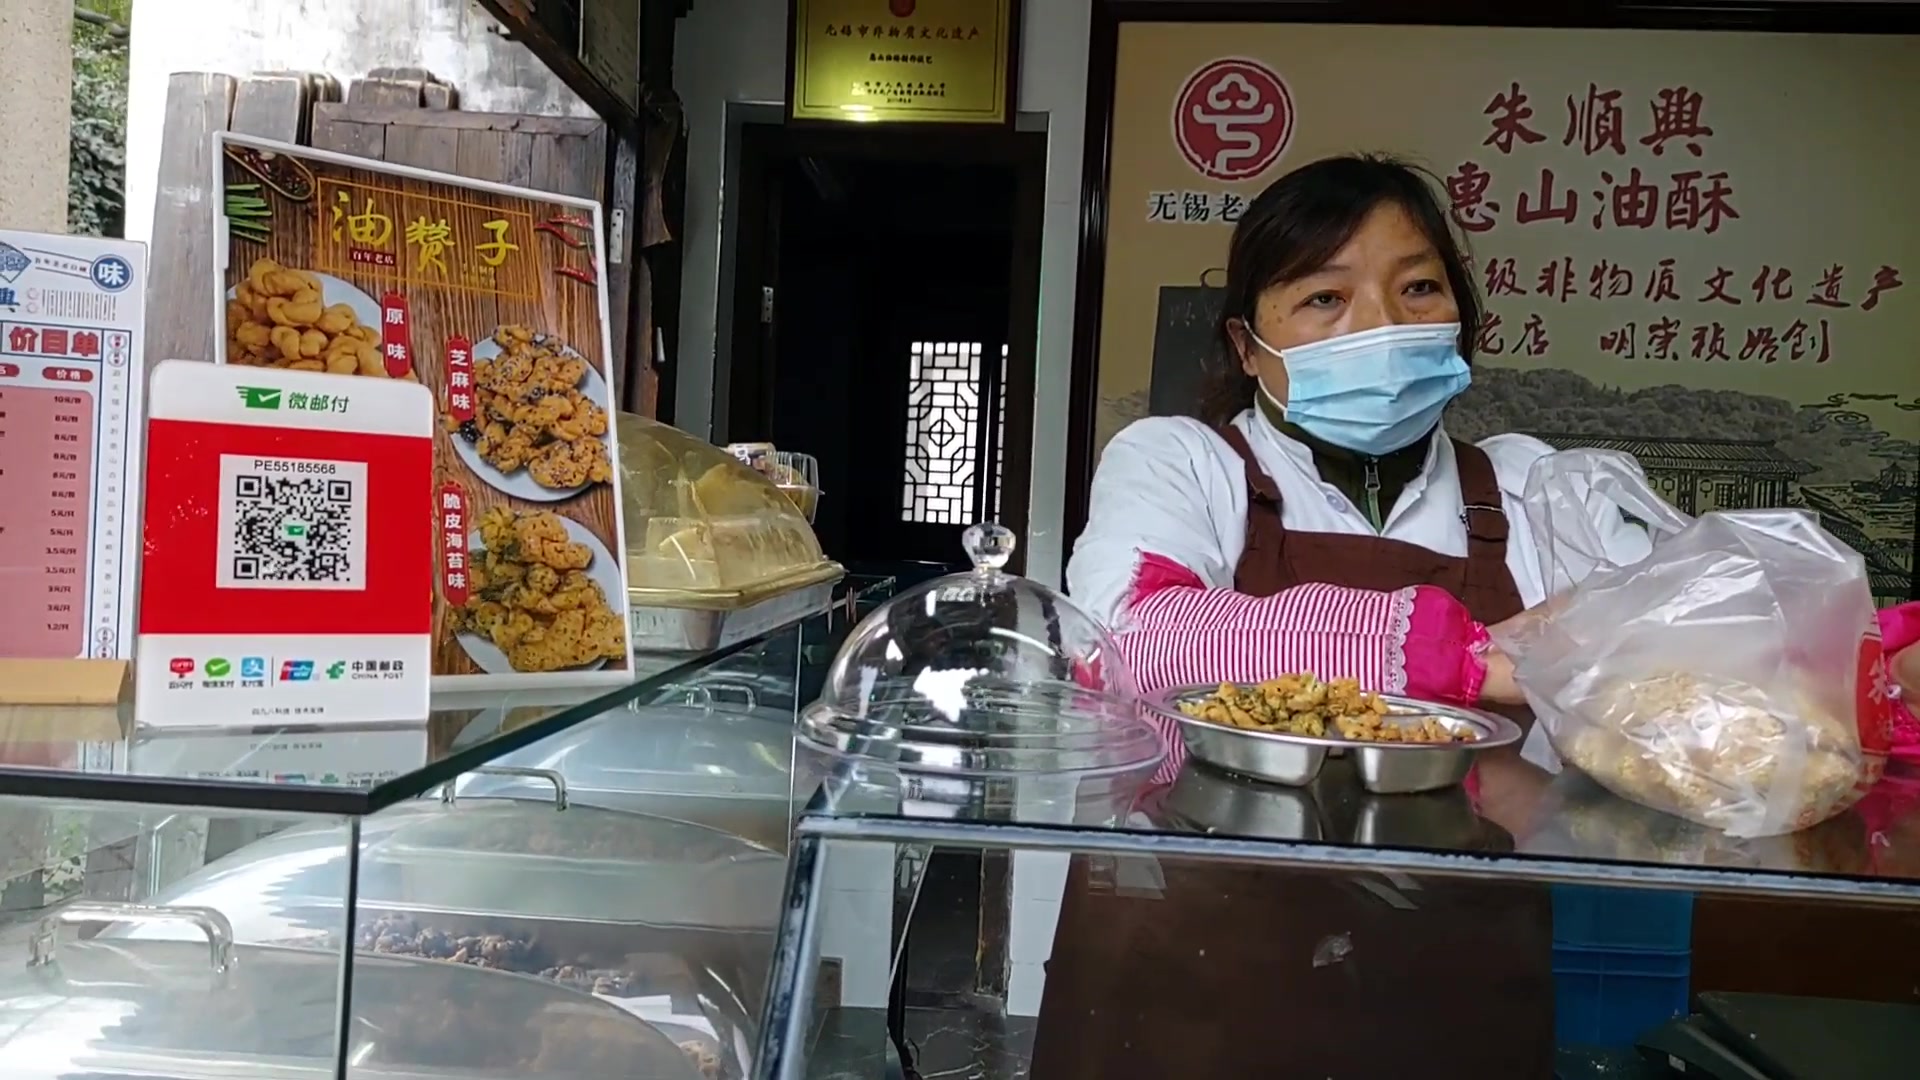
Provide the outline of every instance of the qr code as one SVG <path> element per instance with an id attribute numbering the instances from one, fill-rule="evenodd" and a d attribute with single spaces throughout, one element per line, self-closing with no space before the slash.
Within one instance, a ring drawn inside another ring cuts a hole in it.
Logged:
<path id="1" fill-rule="evenodd" d="M 360 462 L 222 455 L 220 461 L 220 497 L 217 584 L 220 588 L 359 590 L 365 586 L 367 464 Z"/>

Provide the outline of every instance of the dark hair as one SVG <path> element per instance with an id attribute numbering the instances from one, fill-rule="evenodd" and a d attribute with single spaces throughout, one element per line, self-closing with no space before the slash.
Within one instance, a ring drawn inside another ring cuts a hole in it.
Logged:
<path id="1" fill-rule="evenodd" d="M 1280 177 L 1251 202 L 1236 226 L 1230 241 L 1225 292 L 1216 328 L 1214 355 L 1205 361 L 1198 411 L 1201 418 L 1214 425 L 1226 424 L 1253 401 L 1256 380 L 1244 372 L 1229 327 L 1237 319 L 1252 327 L 1258 296 L 1273 285 L 1299 279 L 1326 264 L 1352 238 L 1369 214 L 1384 203 L 1402 206 L 1438 251 L 1459 310 L 1460 352 L 1470 363 L 1483 312 L 1463 244 L 1456 236 L 1434 188 L 1438 182 L 1429 171 L 1384 155 L 1354 154 L 1326 158 L 1304 165 Z"/>

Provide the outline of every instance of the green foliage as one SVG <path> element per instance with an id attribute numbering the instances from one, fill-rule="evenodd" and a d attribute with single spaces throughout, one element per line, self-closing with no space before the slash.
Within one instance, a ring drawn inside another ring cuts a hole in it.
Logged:
<path id="1" fill-rule="evenodd" d="M 131 0 L 91 0 L 87 6 L 117 22 L 123 33 L 118 37 L 107 28 L 78 20 L 73 25 L 73 70 L 68 229 L 75 234 L 120 236 L 124 227 L 125 141 L 128 93 L 128 47 L 123 31 L 131 17 Z"/>

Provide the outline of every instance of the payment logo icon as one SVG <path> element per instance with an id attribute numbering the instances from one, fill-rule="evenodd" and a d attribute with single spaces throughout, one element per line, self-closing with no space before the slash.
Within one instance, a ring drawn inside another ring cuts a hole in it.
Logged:
<path id="1" fill-rule="evenodd" d="M 241 679 L 265 679 L 267 664 L 264 657 L 244 657 L 240 663 Z"/>
<path id="2" fill-rule="evenodd" d="M 342 677 L 346 669 L 346 665 L 345 661 L 335 661 L 326 668 L 326 674 L 329 680 L 337 680 Z"/>
<path id="3" fill-rule="evenodd" d="M 207 661 L 205 667 L 205 674 L 210 678 L 218 679 L 227 677 L 231 672 L 231 663 L 225 658 L 212 658 Z"/>
<path id="4" fill-rule="evenodd" d="M 279 388 L 268 388 L 243 386 L 237 388 L 245 408 L 277 410 L 281 408 L 282 392 Z"/>
<path id="5" fill-rule="evenodd" d="M 169 669 L 175 676 L 184 676 L 192 674 L 196 667 L 196 662 L 191 658 L 177 657 L 169 660 Z"/>
<path id="6" fill-rule="evenodd" d="M 314 662 L 310 660 L 286 660 L 281 663 L 279 679 L 284 682 L 300 681 L 308 681 L 313 677 Z"/>

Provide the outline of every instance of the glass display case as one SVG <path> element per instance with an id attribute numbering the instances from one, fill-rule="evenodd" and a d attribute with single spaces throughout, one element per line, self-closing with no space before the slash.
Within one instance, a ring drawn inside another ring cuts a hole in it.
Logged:
<path id="1" fill-rule="evenodd" d="M 0 720 L 0 1057 L 9 1079 L 371 1077 L 735 1078 L 751 1076 L 796 803 L 791 735 L 809 657 L 829 657 L 859 611 L 891 582 L 850 582 L 810 614 L 704 655 L 678 658 L 615 690 L 438 696 L 423 722 L 372 727 L 153 732 L 133 729 L 125 716 L 12 710 Z"/>
<path id="2" fill-rule="evenodd" d="M 1477 750 L 1467 782 L 1407 796 L 1371 794 L 1357 774 L 1357 755 L 1335 755 L 1305 787 L 1250 781 L 1193 760 L 1160 767 L 1157 745 L 1142 744 L 1125 680 L 1102 676 L 1114 646 L 1064 598 L 986 566 L 896 597 L 857 626 L 830 670 L 820 701 L 802 712 L 797 766 L 816 794 L 799 821 L 756 1068 L 768 1080 L 920 1075 L 1120 1080 L 1170 1076 L 1673 1076 L 1675 1060 L 1715 1076 L 1888 1076 L 1909 1073 L 1920 1014 L 1911 975 L 1920 968 L 1920 764 L 1897 762 L 1849 813 L 1793 835 L 1743 840 L 1621 800 L 1575 772 L 1547 775 L 1508 747 Z M 855 900 L 876 875 L 894 883 L 893 895 L 866 911 Z M 856 947 L 879 924 L 892 932 L 877 948 Z"/>

